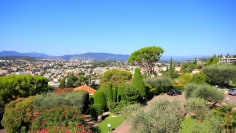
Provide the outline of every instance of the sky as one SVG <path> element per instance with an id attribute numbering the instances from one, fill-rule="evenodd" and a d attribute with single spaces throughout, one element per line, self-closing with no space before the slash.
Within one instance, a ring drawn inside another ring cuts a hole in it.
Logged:
<path id="1" fill-rule="evenodd" d="M 236 0 L 0 0 L 0 51 L 15 51 L 23 53 L 34 52 L 57 56 L 72 54 L 80 54 L 88 52 L 122 54 L 130 54 L 138 49 L 149 46 L 159 46 L 165 51 L 163 55 L 174 56 L 204 55 L 223 54 L 236 54 Z"/>

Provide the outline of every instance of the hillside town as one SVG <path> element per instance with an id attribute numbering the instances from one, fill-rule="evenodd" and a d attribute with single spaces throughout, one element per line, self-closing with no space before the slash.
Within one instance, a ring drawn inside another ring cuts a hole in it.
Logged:
<path id="1" fill-rule="evenodd" d="M 11 74 L 16 75 L 38 75 L 43 76 L 49 79 L 48 84 L 54 88 L 58 88 L 62 79 L 67 77 L 71 73 L 76 74 L 82 73 L 86 76 L 91 78 L 89 83 L 93 82 L 98 85 L 99 84 L 99 80 L 104 73 L 108 70 L 116 69 L 121 70 L 128 71 L 134 74 L 134 71 L 137 66 L 130 65 L 128 62 L 118 61 L 102 61 L 82 60 L 75 59 L 67 60 L 54 59 L 44 58 L 37 58 L 36 61 L 30 61 L 22 59 L 16 59 L 15 61 L 11 60 L 0 60 L 0 75 L 2 76 Z M 198 68 L 191 68 L 190 73 L 194 74 L 199 73 L 202 66 L 207 63 L 207 59 L 195 59 L 197 58 L 190 60 L 186 60 L 174 62 L 174 72 L 181 74 L 181 67 L 183 70 L 184 64 L 185 66 L 188 62 L 192 62 L 195 60 Z M 167 71 L 170 66 L 170 62 L 161 61 L 163 62 L 156 62 L 153 68 L 158 77 L 162 77 L 163 73 Z M 236 60 L 236 58 L 230 57 L 223 57 L 218 60 L 218 63 L 229 63 L 233 64 Z"/>

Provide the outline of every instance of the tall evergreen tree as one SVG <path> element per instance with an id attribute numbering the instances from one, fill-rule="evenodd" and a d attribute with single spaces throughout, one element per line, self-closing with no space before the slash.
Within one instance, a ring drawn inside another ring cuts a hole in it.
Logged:
<path id="1" fill-rule="evenodd" d="M 218 60 L 215 54 L 214 53 L 213 60 L 213 64 L 217 64 L 218 62 Z"/>
<path id="2" fill-rule="evenodd" d="M 131 86 L 137 89 L 137 91 L 138 89 L 141 97 L 146 97 L 145 89 L 145 85 L 143 80 L 142 77 L 141 73 L 139 68 L 135 68 L 134 76 L 132 80 L 132 85 Z"/>
<path id="3" fill-rule="evenodd" d="M 108 86 L 108 101 L 112 102 L 113 100 L 113 94 L 112 85 L 111 82 Z"/>
<path id="4" fill-rule="evenodd" d="M 103 92 L 104 91 L 98 90 L 94 93 L 94 104 L 100 104 L 102 107 L 104 111 L 106 108 L 106 101 L 105 96 Z"/>
<path id="5" fill-rule="evenodd" d="M 172 58 L 171 56 L 170 63 L 170 67 L 168 71 L 169 71 L 169 75 L 172 79 L 174 71 L 173 66 Z"/>

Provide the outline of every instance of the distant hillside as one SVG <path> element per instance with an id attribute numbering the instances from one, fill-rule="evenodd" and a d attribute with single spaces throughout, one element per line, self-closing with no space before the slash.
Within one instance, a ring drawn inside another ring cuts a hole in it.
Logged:
<path id="1" fill-rule="evenodd" d="M 112 60 L 123 61 L 127 61 L 129 57 L 129 55 L 114 54 L 106 53 L 84 53 L 84 54 L 68 55 L 61 56 L 59 57 L 66 60 L 73 59 L 88 60 L 95 60 L 99 61 L 104 60 Z"/>
<path id="2" fill-rule="evenodd" d="M 34 62 L 36 61 L 36 57 L 22 56 L 2 56 L 1 58 L 0 56 L 0 60 L 11 60 L 16 61 L 14 60 L 20 59 L 29 61 Z"/>
<path id="3" fill-rule="evenodd" d="M 122 61 L 127 61 L 129 57 L 129 55 L 116 54 L 106 53 L 89 53 L 79 54 L 69 55 L 57 56 L 53 56 L 47 55 L 43 53 L 33 53 L 35 52 L 29 53 L 21 53 L 14 51 L 4 51 L 0 52 L 0 57 L 7 56 L 24 56 L 33 57 L 48 58 L 61 59 L 68 60 L 72 59 L 87 60 L 95 60 L 100 61 L 105 60 Z M 180 61 L 187 60 L 191 60 L 195 58 L 210 58 L 211 56 L 198 55 L 194 55 L 192 56 L 172 56 L 173 62 L 174 61 Z M 171 57 L 171 56 L 162 56 L 160 60 L 161 61 L 169 61 Z"/>
<path id="4" fill-rule="evenodd" d="M 41 53 L 33 53 L 35 52 L 29 53 L 21 53 L 14 51 L 3 51 L 1 52 L 0 53 L 0 57 L 5 56 L 23 56 L 34 57 L 49 58 L 55 57 L 56 56 L 45 55 L 47 54 Z"/>

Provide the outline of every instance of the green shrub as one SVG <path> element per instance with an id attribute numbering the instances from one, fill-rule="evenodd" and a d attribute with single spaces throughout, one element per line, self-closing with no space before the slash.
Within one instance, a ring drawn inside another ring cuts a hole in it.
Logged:
<path id="1" fill-rule="evenodd" d="M 113 101 L 113 95 L 112 84 L 109 84 L 108 89 L 108 96 L 107 101 Z"/>
<path id="2" fill-rule="evenodd" d="M 13 133 L 20 132 L 21 130 L 21 128 L 28 128 L 31 122 L 31 117 L 33 113 L 33 98 L 35 98 L 31 96 L 27 98 L 23 98 L 12 102 L 6 105 L 5 110 L 5 114 L 4 112 L 3 118 L 1 122 L 2 125 L 8 133 Z"/>
<path id="3" fill-rule="evenodd" d="M 106 108 L 106 101 L 105 96 L 103 92 L 104 91 L 98 90 L 94 93 L 94 103 L 96 104 L 100 104 L 102 107 L 104 111 Z"/>
<path id="4" fill-rule="evenodd" d="M 138 90 L 135 88 L 129 85 L 126 85 L 123 92 L 123 100 L 131 104 L 137 102 L 138 102 L 138 101 L 140 97 L 139 90 Z"/>
<path id="5" fill-rule="evenodd" d="M 48 85 L 48 79 L 44 77 L 40 76 L 22 75 L 10 75 L 6 76 L 0 77 L 0 104 L 5 107 L 6 104 L 19 98 L 24 98 L 38 94 L 41 94 L 50 91 L 51 89 Z"/>
<path id="6" fill-rule="evenodd" d="M 172 87 L 178 90 L 183 91 L 184 91 L 184 86 L 180 85 L 173 85 Z"/>
<path id="7" fill-rule="evenodd" d="M 155 91 L 157 89 L 153 89 L 154 91 L 153 93 L 152 90 L 152 86 L 148 84 L 145 84 L 145 89 L 146 87 L 145 91 L 146 89 L 146 96 L 148 100 L 152 99 L 154 97 Z"/>
<path id="8" fill-rule="evenodd" d="M 135 89 L 139 90 L 140 96 L 142 97 L 146 97 L 145 85 L 143 80 L 142 77 L 141 73 L 139 68 L 135 68 L 134 76 L 132 80 L 132 87 L 137 88 Z"/>
<path id="9" fill-rule="evenodd" d="M 94 104 L 90 107 L 90 112 L 91 116 L 93 119 L 93 120 L 97 121 L 98 115 L 102 114 L 103 113 L 103 109 L 101 105 L 96 103 Z"/>
<path id="10" fill-rule="evenodd" d="M 165 93 L 169 90 L 172 85 L 172 82 L 170 78 L 166 77 L 161 78 L 157 77 L 151 78 L 152 77 L 147 77 L 149 78 L 144 79 L 145 84 L 147 84 L 151 85 L 151 86 L 153 90 L 151 91 L 155 94 L 153 95 L 157 95 L 161 93 Z"/>
<path id="11" fill-rule="evenodd" d="M 46 130 L 46 129 L 50 131 L 51 130 L 55 130 L 54 127 L 60 128 L 65 127 L 63 128 L 75 127 L 79 124 L 86 125 L 86 124 L 83 120 L 78 110 L 72 107 L 65 106 L 63 105 L 64 106 L 60 106 L 53 108 L 44 110 L 43 112 L 39 113 L 39 114 L 33 121 L 31 127 L 30 132 L 37 132 L 43 130 L 43 129 Z"/>
<path id="12" fill-rule="evenodd" d="M 113 102 L 116 102 L 117 100 L 117 89 L 116 88 L 112 88 L 113 100 Z"/>
<path id="13" fill-rule="evenodd" d="M 39 95 L 34 98 L 33 104 L 35 108 L 35 110 L 40 112 L 46 109 L 54 108 L 61 105 L 65 105 L 73 107 L 83 112 L 85 112 L 88 107 L 88 93 L 84 91 L 76 91 L 74 92 L 67 93 L 56 95 L 55 95 L 52 93 L 48 93 L 44 95 Z"/>
<path id="14" fill-rule="evenodd" d="M 122 98 L 124 87 L 125 86 L 121 85 L 118 87 L 117 96 L 117 102 L 119 102 L 123 99 Z"/>
<path id="15" fill-rule="evenodd" d="M 207 101 L 211 101 L 215 103 L 214 104 L 222 102 L 224 99 L 224 93 L 218 90 L 216 87 L 208 85 L 209 84 L 203 84 L 199 85 L 191 83 L 186 85 L 185 84 L 184 90 L 185 88 L 185 98 L 188 99 L 191 97 L 194 98 L 201 98 Z"/>

